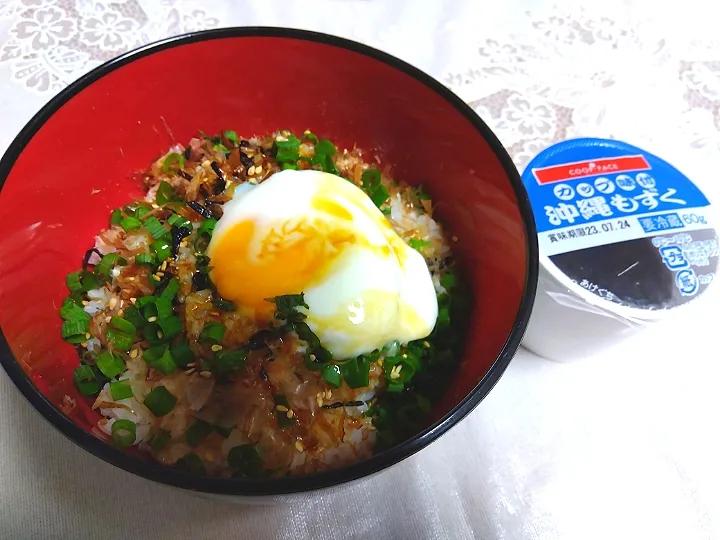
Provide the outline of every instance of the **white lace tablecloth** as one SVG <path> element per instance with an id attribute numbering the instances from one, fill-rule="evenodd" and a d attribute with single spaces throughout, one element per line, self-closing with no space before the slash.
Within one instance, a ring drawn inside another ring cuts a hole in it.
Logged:
<path id="1" fill-rule="evenodd" d="M 434 445 L 390 470 L 341 493 L 276 507 L 240 506 L 202 499 L 133 477 L 85 453 L 57 433 L 34 412 L 4 374 L 0 375 L 0 539 L 252 538 L 501 539 L 640 540 L 687 540 L 720 538 L 720 438 L 717 434 L 720 397 L 716 339 L 719 301 L 709 301 L 681 320 L 657 325 L 609 352 L 568 363 L 552 363 L 521 350 L 496 388 L 470 416 Z M 56 92 L 94 66 L 134 46 L 199 28 L 239 25 L 292 26 L 334 33 L 384 49 L 426 70 L 466 99 L 499 135 L 520 167 L 550 143 L 574 136 L 613 136 L 660 154 L 696 180 L 713 200 L 719 200 L 720 186 L 715 177 L 720 167 L 720 41 L 713 9 L 696 2 L 568 2 L 565 6 L 540 0 L 352 1 L 110 0 L 0 0 L 0 150 L 4 150 L 28 119 Z"/>

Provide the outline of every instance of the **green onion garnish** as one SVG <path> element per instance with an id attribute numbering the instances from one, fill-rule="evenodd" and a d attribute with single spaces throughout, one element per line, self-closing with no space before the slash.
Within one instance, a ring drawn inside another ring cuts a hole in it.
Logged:
<path id="1" fill-rule="evenodd" d="M 101 284 L 97 277 L 93 273 L 86 270 L 80 270 L 82 271 L 73 272 L 67 275 L 66 282 L 68 289 L 72 292 L 86 292 L 93 289 L 98 288 Z"/>
<path id="2" fill-rule="evenodd" d="M 221 350 L 216 352 L 214 357 L 213 366 L 214 370 L 220 373 L 224 373 L 240 369 L 245 363 L 247 359 L 247 351 L 242 348 L 232 350 Z"/>
<path id="3" fill-rule="evenodd" d="M 235 469 L 244 476 L 254 476 L 262 470 L 262 460 L 255 446 L 251 444 L 243 444 L 231 448 L 228 454 L 228 463 L 231 468 Z"/>
<path id="4" fill-rule="evenodd" d="M 275 154 L 276 160 L 281 163 L 286 162 L 296 162 L 299 157 L 299 150 L 300 142 L 294 135 L 290 134 L 285 141 L 274 141 L 273 147 Z"/>
<path id="5" fill-rule="evenodd" d="M 159 319 L 158 319 L 157 323 L 161 330 L 163 335 L 163 339 L 167 340 L 171 339 L 177 335 L 182 331 L 182 324 L 180 318 L 176 316 L 171 316 Z"/>
<path id="6" fill-rule="evenodd" d="M 170 225 L 174 227 L 192 229 L 191 223 L 188 219 L 178 214 L 172 214 L 167 220 Z"/>
<path id="7" fill-rule="evenodd" d="M 363 355 L 353 359 L 341 365 L 340 370 L 344 380 L 350 388 L 359 388 L 369 386 L 369 373 L 370 363 L 367 357 Z"/>
<path id="8" fill-rule="evenodd" d="M 175 297 L 179 291 L 180 287 L 179 280 L 173 276 L 168 282 L 165 288 L 160 294 L 160 298 L 172 301 Z"/>
<path id="9" fill-rule="evenodd" d="M 187 430 L 185 434 L 186 442 L 193 448 L 197 447 L 202 441 L 206 437 L 213 431 L 213 427 L 210 423 L 197 419 Z"/>
<path id="10" fill-rule="evenodd" d="M 111 326 L 124 333 L 134 336 L 136 329 L 135 325 L 123 318 L 118 316 L 112 316 L 110 323 L 110 327 Z"/>
<path id="11" fill-rule="evenodd" d="M 281 168 L 284 170 L 297 170 L 299 169 L 298 165 L 294 163 L 286 162 L 287 163 L 282 163 Z"/>
<path id="12" fill-rule="evenodd" d="M 140 220 L 131 216 L 127 216 L 122 218 L 120 225 L 126 232 L 129 232 L 140 228 L 142 224 Z"/>
<path id="13" fill-rule="evenodd" d="M 342 381 L 342 377 L 341 372 L 339 366 L 333 364 L 329 364 L 323 369 L 322 373 L 322 377 L 331 387 L 335 388 L 339 388 Z"/>
<path id="14" fill-rule="evenodd" d="M 131 305 L 125 308 L 124 314 L 124 318 L 136 328 L 140 328 L 145 324 L 145 320 L 140 313 L 136 306 Z"/>
<path id="15" fill-rule="evenodd" d="M 143 358 L 149 366 L 155 369 L 164 375 L 171 373 L 176 370 L 177 366 L 167 345 L 160 345 L 149 349 L 144 352 Z"/>
<path id="16" fill-rule="evenodd" d="M 143 328 L 143 337 L 153 346 L 161 345 L 165 343 L 165 340 L 159 325 L 155 322 L 148 324 Z"/>
<path id="17" fill-rule="evenodd" d="M 113 400 L 117 401 L 133 397 L 132 387 L 125 381 L 117 381 L 115 382 L 110 382 L 110 393 Z"/>
<path id="18" fill-rule="evenodd" d="M 135 263 L 139 265 L 156 266 L 156 258 L 154 254 L 150 253 L 141 253 L 135 256 Z"/>
<path id="19" fill-rule="evenodd" d="M 134 339 L 134 335 L 130 335 L 111 327 L 106 330 L 106 337 L 107 341 L 111 343 L 115 349 L 126 351 L 130 349 L 132 345 Z"/>
<path id="20" fill-rule="evenodd" d="M 456 286 L 458 281 L 456 275 L 451 272 L 449 272 L 442 276 L 440 281 L 441 285 L 448 291 L 450 291 Z"/>
<path id="21" fill-rule="evenodd" d="M 321 167 L 323 171 L 333 174 L 337 174 L 338 171 L 334 164 L 332 158 L 336 152 L 336 146 L 327 139 L 321 139 L 315 146 L 315 155 L 312 160 L 312 163 Z"/>
<path id="22" fill-rule="evenodd" d="M 61 333 L 63 339 L 68 342 L 76 344 L 86 341 L 89 327 L 89 319 L 85 320 L 81 319 L 74 319 L 70 320 L 67 320 L 62 324 Z"/>
<path id="23" fill-rule="evenodd" d="M 81 365 L 73 371 L 73 378 L 74 382 L 81 394 L 88 396 L 93 396 L 98 394 L 102 387 L 101 383 L 98 379 L 92 367 L 88 365 Z"/>
<path id="24" fill-rule="evenodd" d="M 286 428 L 295 425 L 296 421 L 294 416 L 288 418 L 287 414 L 290 409 L 289 403 L 285 395 L 281 394 L 274 394 L 273 397 L 276 406 L 275 413 L 279 428 Z M 282 408 L 278 410 L 278 406 Z"/>
<path id="25" fill-rule="evenodd" d="M 202 222 L 198 228 L 198 235 L 205 235 L 211 237 L 215 228 L 217 224 L 217 220 L 213 218 L 209 218 L 211 219 L 206 219 Z"/>
<path id="26" fill-rule="evenodd" d="M 306 131 L 303 133 L 303 137 L 309 140 L 314 144 L 318 144 L 318 137 L 310 131 Z"/>
<path id="27" fill-rule="evenodd" d="M 163 173 L 170 173 L 171 168 L 183 168 L 185 163 L 184 156 L 179 153 L 170 153 L 165 159 L 162 166 Z"/>
<path id="28" fill-rule="evenodd" d="M 411 248 L 418 250 L 429 245 L 430 245 L 430 241 L 412 238 L 408 242 Z"/>
<path id="29" fill-rule="evenodd" d="M 119 225 L 123 217 L 122 212 L 120 209 L 116 209 L 112 211 L 110 220 L 110 224 L 111 226 L 115 225 Z"/>
<path id="30" fill-rule="evenodd" d="M 206 322 L 203 327 L 198 340 L 200 343 L 207 344 L 220 344 L 224 336 L 226 329 L 225 325 L 215 322 Z"/>
<path id="31" fill-rule="evenodd" d="M 143 403 L 155 416 L 163 416 L 169 413 L 174 407 L 178 399 L 163 386 L 157 386 L 147 395 Z"/>
<path id="32" fill-rule="evenodd" d="M 166 430 L 160 429 L 151 439 L 149 443 L 151 450 L 157 452 L 163 449 L 167 444 L 170 440 L 170 432 Z"/>
<path id="33" fill-rule="evenodd" d="M 369 169 L 364 171 L 361 178 L 363 189 L 377 207 L 379 208 L 386 202 L 389 197 L 389 193 L 387 189 L 381 182 L 381 173 L 376 169 Z"/>
<path id="34" fill-rule="evenodd" d="M 108 378 L 112 378 L 124 372 L 126 368 L 125 364 L 121 356 L 106 351 L 102 351 L 97 357 L 96 363 L 97 367 L 104 376 Z"/>
<path id="35" fill-rule="evenodd" d="M 171 247 L 167 240 L 161 239 L 152 243 L 150 246 L 157 258 L 158 262 L 165 261 L 170 257 L 171 253 Z"/>
<path id="36" fill-rule="evenodd" d="M 138 219 L 143 220 L 144 216 L 150 212 L 150 208 L 146 206 L 138 206 L 134 211 L 134 217 Z"/>
<path id="37" fill-rule="evenodd" d="M 154 239 L 159 239 L 165 236 L 169 232 L 160 222 L 155 216 L 151 216 L 144 220 L 144 226 Z"/>
<path id="38" fill-rule="evenodd" d="M 90 321 L 90 316 L 79 306 L 73 302 L 66 302 L 61 308 L 59 312 L 60 316 L 64 319 L 68 321 Z"/>
<path id="39" fill-rule="evenodd" d="M 163 180 L 159 185 L 156 194 L 156 201 L 158 205 L 164 205 L 169 202 L 175 202 L 181 200 L 176 194 L 172 186 L 167 182 Z"/>
<path id="40" fill-rule="evenodd" d="M 332 355 L 328 350 L 321 347 L 315 347 L 307 350 L 305 354 L 305 367 L 313 371 L 322 371 L 332 360 Z"/>
<path id="41" fill-rule="evenodd" d="M 236 132 L 231 130 L 228 130 L 223 132 L 224 137 L 229 141 L 235 144 L 236 146 L 239 142 L 239 138 Z"/>
<path id="42" fill-rule="evenodd" d="M 109 253 L 104 255 L 98 264 L 96 265 L 94 270 L 95 274 L 103 279 L 109 279 L 112 268 L 116 265 L 124 265 L 128 262 L 116 253 Z"/>
<path id="43" fill-rule="evenodd" d="M 181 470 L 189 473 L 198 475 L 205 474 L 205 469 L 202 461 L 200 457 L 192 453 L 190 453 L 179 459 L 176 463 L 176 467 Z"/>
<path id="44" fill-rule="evenodd" d="M 165 318 L 173 314 L 172 302 L 167 298 L 150 296 L 142 298 L 149 298 L 153 301 L 145 301 L 140 306 L 144 319 L 149 322 L 154 322 L 161 318 Z M 141 303 L 137 301 L 135 305 L 137 306 Z"/>
<path id="45" fill-rule="evenodd" d="M 225 153 L 229 152 L 228 148 L 221 143 L 218 143 L 213 145 L 213 151 L 217 152 L 221 152 Z"/>
<path id="46" fill-rule="evenodd" d="M 111 426 L 111 432 L 113 441 L 119 448 L 128 448 L 135 442 L 136 434 L 136 424 L 130 420 L 124 419 L 116 419 Z"/>
<path id="47" fill-rule="evenodd" d="M 194 360 L 194 355 L 191 349 L 187 340 L 184 340 L 171 347 L 170 351 L 175 362 L 179 366 L 184 367 Z"/>

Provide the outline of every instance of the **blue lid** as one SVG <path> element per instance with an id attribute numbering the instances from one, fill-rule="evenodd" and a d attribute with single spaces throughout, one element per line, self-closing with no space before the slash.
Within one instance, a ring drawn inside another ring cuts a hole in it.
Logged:
<path id="1" fill-rule="evenodd" d="M 713 281 L 718 263 L 718 239 L 709 217 L 710 202 L 693 182 L 667 162 L 640 148 L 615 140 L 583 138 L 562 142 L 545 149 L 528 164 L 522 176 L 536 219 L 540 249 L 558 268 L 577 284 L 601 298 L 620 305 L 644 309 L 668 309 L 684 303 L 700 294 Z"/>

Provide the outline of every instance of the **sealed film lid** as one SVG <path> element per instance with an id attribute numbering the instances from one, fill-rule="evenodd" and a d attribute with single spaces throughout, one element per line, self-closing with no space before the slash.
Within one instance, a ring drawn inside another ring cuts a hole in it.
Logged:
<path id="1" fill-rule="evenodd" d="M 541 279 L 539 295 L 548 294 L 565 308 L 636 322 L 650 321 L 701 296 L 715 278 L 718 261 L 718 236 L 712 224 L 710 201 L 693 182 L 667 162 L 648 152 L 620 141 L 584 138 L 565 141 L 545 149 L 529 163 L 522 176 L 535 215 L 541 258 Z M 559 316 L 555 313 L 533 314 L 534 319 Z M 543 332 L 550 330 L 545 322 Z M 537 305 L 548 304 L 541 299 Z"/>

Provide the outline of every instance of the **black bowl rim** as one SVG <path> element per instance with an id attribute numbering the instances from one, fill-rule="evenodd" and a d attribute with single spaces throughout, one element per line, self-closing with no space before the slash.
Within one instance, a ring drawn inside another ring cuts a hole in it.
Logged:
<path id="1" fill-rule="evenodd" d="M 457 110 L 485 139 L 499 160 L 513 187 L 524 222 L 527 241 L 527 271 L 524 293 L 512 330 L 495 361 L 481 380 L 453 409 L 437 422 L 405 442 L 352 466 L 307 476 L 257 480 L 218 478 L 192 475 L 126 454 L 82 429 L 63 414 L 37 390 L 14 357 L 4 335 L 0 329 L 0 361 L 12 381 L 38 412 L 64 435 L 88 452 L 117 467 L 153 481 L 189 490 L 222 495 L 250 496 L 300 493 L 335 486 L 374 474 L 407 458 L 436 440 L 473 410 L 495 385 L 505 370 L 520 344 L 533 306 L 538 278 L 538 245 L 534 218 L 528 197 L 516 168 L 507 152 L 491 130 L 466 103 L 441 83 L 424 72 L 389 54 L 360 43 L 323 33 L 290 28 L 270 27 L 231 27 L 195 32 L 168 38 L 137 48 L 105 63 L 76 80 L 50 100 L 25 126 L 13 141 L 0 162 L 0 190 L 23 149 L 45 122 L 63 105 L 82 90 L 105 75 L 133 61 L 166 49 L 206 40 L 242 37 L 268 37 L 304 40 L 344 49 L 370 57 L 405 73 L 432 90 Z"/>

